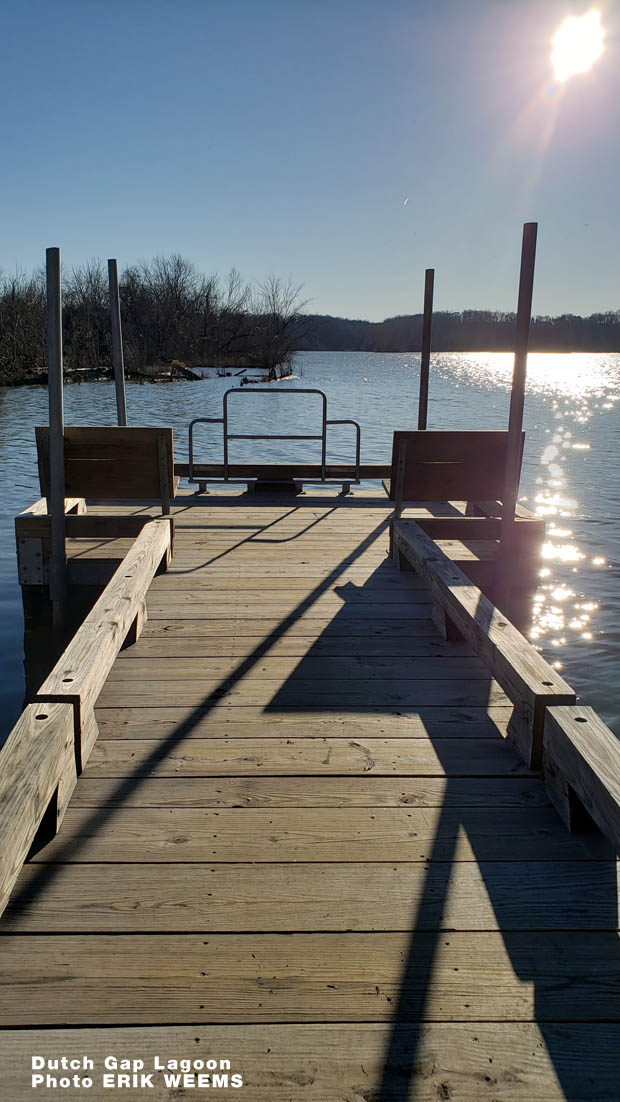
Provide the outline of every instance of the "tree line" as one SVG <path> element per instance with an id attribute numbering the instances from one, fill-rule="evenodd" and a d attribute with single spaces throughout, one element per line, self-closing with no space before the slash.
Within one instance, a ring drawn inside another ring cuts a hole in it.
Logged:
<path id="1" fill-rule="evenodd" d="M 128 266 L 119 279 L 125 362 L 129 376 L 160 366 L 272 369 L 291 360 L 295 350 L 397 352 L 417 352 L 421 348 L 422 314 L 399 316 L 373 322 L 305 313 L 299 286 L 272 276 L 259 285 L 246 282 L 234 268 L 225 279 L 200 274 L 191 262 L 176 254 Z M 31 274 L 0 275 L 0 386 L 45 379 L 45 272 L 41 270 Z M 107 271 L 101 261 L 94 260 L 65 272 L 63 279 L 63 325 L 65 366 L 68 375 L 111 366 L 111 342 Z M 620 310 L 593 314 L 588 317 L 565 314 L 557 317 L 537 316 L 532 321 L 530 347 L 537 351 L 620 352 Z M 513 313 L 485 310 L 434 313 L 432 347 L 434 351 L 510 351 L 514 346 L 516 318 Z"/>
<path id="2" fill-rule="evenodd" d="M 291 359 L 305 329 L 299 286 L 272 276 L 261 284 L 249 284 L 234 268 L 225 279 L 200 274 L 191 262 L 176 254 L 128 266 L 119 279 L 125 365 L 129 375 L 153 366 L 255 367 L 268 370 Z M 44 381 L 46 370 L 45 327 L 45 272 L 40 270 L 28 275 L 20 271 L 11 276 L 0 273 L 0 386 L 29 381 Z M 63 274 L 63 341 L 66 374 L 111 366 L 111 336 L 107 269 L 100 260 L 90 261 Z"/>
<path id="3" fill-rule="evenodd" d="M 318 351 L 341 350 L 379 352 L 420 352 L 422 337 L 422 314 L 388 318 L 381 322 L 360 321 L 321 315 L 308 316 L 306 336 L 300 345 L 302 349 Z M 432 347 L 434 351 L 511 351 L 515 346 L 516 314 L 486 310 L 466 310 L 461 312 L 435 312 L 432 325 Z M 556 317 L 541 316 L 533 317 L 530 334 L 530 348 L 535 351 L 571 351 L 620 352 L 620 310 L 592 314 L 587 317 L 565 314 Z"/>

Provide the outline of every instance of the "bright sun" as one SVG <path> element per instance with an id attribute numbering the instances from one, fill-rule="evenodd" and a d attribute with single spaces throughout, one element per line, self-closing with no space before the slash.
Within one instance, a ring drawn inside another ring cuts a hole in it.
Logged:
<path id="1" fill-rule="evenodd" d="M 605 33 L 601 25 L 598 11 L 592 10 L 580 17 L 567 17 L 553 37 L 552 62 L 556 81 L 564 82 L 572 75 L 588 71 L 601 54 Z"/>

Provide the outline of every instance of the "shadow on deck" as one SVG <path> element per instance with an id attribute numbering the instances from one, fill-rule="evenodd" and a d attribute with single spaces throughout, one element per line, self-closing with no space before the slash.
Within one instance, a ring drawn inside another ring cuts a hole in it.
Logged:
<path id="1" fill-rule="evenodd" d="M 472 1068 L 467 1097 L 509 1098 L 522 1073 L 519 1050 L 512 1064 L 494 1062 L 494 1051 L 480 1052 L 496 1022 L 507 1023 L 536 1022 L 564 1097 L 570 1101 L 612 1098 L 609 1085 L 619 1078 L 618 1032 L 620 957 L 616 862 L 610 848 L 596 838 L 570 838 L 541 791 L 524 811 L 486 802 L 479 790 L 484 779 L 531 777 L 491 716 L 477 723 L 475 739 L 469 736 L 470 713 L 462 707 L 462 737 L 446 736 L 441 707 L 459 710 L 459 685 L 453 680 L 428 688 L 428 704 L 407 703 L 406 691 L 395 691 L 390 679 L 314 683 L 313 660 L 329 652 L 329 641 L 354 632 L 358 614 L 381 588 L 382 565 L 359 587 L 349 582 L 336 588 L 344 604 L 264 709 L 266 714 L 295 716 L 383 714 L 388 736 L 391 716 L 420 717 L 437 762 L 436 776 L 444 780 L 443 800 L 428 816 L 432 840 L 418 860 L 424 864 L 423 882 L 412 910 L 396 993 L 374 970 L 373 959 L 367 960 L 367 985 L 377 984 L 377 1016 L 360 1020 L 390 1023 L 380 1085 L 354 1097 L 370 1102 L 407 1102 L 417 1095 L 416 1082 L 434 1078 L 451 1053 L 434 1054 L 429 1023 L 464 1023 L 455 1029 L 454 1073 L 460 1065 Z M 14 930 L 19 928 L 19 919 L 56 878 L 64 860 L 78 858 L 82 839 L 101 829 L 152 772 L 191 736 L 197 725 L 223 700 L 384 532 L 389 522 L 383 518 L 353 550 L 221 680 L 132 773 L 119 780 L 106 805 L 96 809 L 73 838 L 63 831 L 50 864 L 32 864 L 6 911 Z M 496 685 L 476 667 L 466 695 L 480 709 L 501 704 Z M 465 864 L 476 866 L 485 892 L 465 902 L 460 878 Z M 461 1098 L 446 1071 L 436 1090 L 439 1099 Z M 273 525 L 268 523 L 236 544 L 260 544 Z M 377 775 L 362 731 L 356 741 L 366 749 L 369 775 Z M 415 807 L 416 773 L 406 774 L 406 786 Z M 390 930 L 390 900 L 385 898 L 385 930 L 374 934 L 378 939 Z M 202 565 L 223 562 L 230 549 L 206 557 Z M 321 517 L 305 526 L 305 531 L 320 529 Z M 408 742 L 413 758 L 422 740 Z M 509 962 L 515 981 L 507 975 L 505 961 Z M 466 784 L 472 781 L 472 795 L 469 803 Z M 199 566 L 178 573 L 195 574 Z"/>

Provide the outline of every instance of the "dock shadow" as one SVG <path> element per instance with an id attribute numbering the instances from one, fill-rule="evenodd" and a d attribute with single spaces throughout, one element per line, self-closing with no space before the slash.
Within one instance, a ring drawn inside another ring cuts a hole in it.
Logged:
<path id="1" fill-rule="evenodd" d="M 351 632 L 361 609 L 375 606 L 383 590 L 381 582 L 391 568 L 386 563 L 376 569 L 363 587 L 337 586 L 345 603 L 265 709 L 307 716 L 330 711 L 379 714 L 421 718 L 447 780 L 420 900 L 411 918 L 411 936 L 393 1015 L 380 1088 L 373 1095 L 373 1102 L 407 1102 L 418 1076 L 425 1074 L 419 1063 L 424 1020 L 441 941 L 447 935 L 440 918 L 446 913 L 451 875 L 462 831 L 468 836 L 512 967 L 521 981 L 533 985 L 535 1001 L 534 1015 L 565 1097 L 571 1102 L 601 1095 L 584 1093 L 584 1074 L 579 1065 L 579 1046 L 587 1031 L 588 1045 L 583 1064 L 620 1067 L 620 1057 L 609 1046 L 604 1031 L 576 1029 L 575 1006 L 571 994 L 570 974 L 591 983 L 591 1017 L 584 1021 L 598 1021 L 617 1016 L 608 1009 L 620 972 L 620 952 L 614 932 L 617 926 L 616 865 L 609 859 L 599 861 L 590 912 L 591 930 L 609 931 L 608 973 L 604 978 L 586 976 L 589 933 L 566 925 L 583 895 L 583 882 L 577 866 L 558 885 L 557 862 L 538 862 L 537 897 L 532 901 L 532 886 L 525 880 L 507 885 L 498 862 L 490 862 L 477 850 L 474 808 L 460 805 L 458 815 L 454 815 L 460 778 L 455 777 L 455 739 L 445 739 L 440 718 L 422 705 L 396 703 L 382 681 L 362 699 L 344 705 L 304 702 L 296 687 L 304 678 L 304 664 L 321 651 L 323 642 Z M 190 736 L 196 726 L 275 644 L 387 530 L 387 517 L 304 598 L 238 665 L 153 752 L 135 771 L 121 779 L 108 804 L 95 809 L 80 829 L 84 837 L 102 827 L 149 775 L 151 769 Z M 14 892 L 10 905 L 11 917 L 18 917 L 57 875 L 64 859 L 77 857 L 81 839 L 67 837 L 56 851 L 54 863 L 31 866 L 34 874 Z M 550 983 L 544 977 L 545 962 L 534 947 L 525 945 L 525 935 L 533 937 L 542 929 L 573 931 L 572 942 L 565 948 L 563 974 Z M 512 767 L 507 763 L 506 772 L 524 772 L 519 760 L 490 719 L 482 724 L 482 736 L 512 755 Z M 476 697 L 482 709 L 492 696 L 492 686 L 489 677 L 477 679 Z M 502 1088 L 490 1069 L 480 1084 L 480 1097 Z M 461 714 L 464 728 L 473 721 L 467 706 L 454 702 L 455 715 Z M 518 911 L 533 916 L 530 925 L 510 918 Z M 389 627 L 378 626 L 377 635 L 389 636 Z M 403 591 L 414 592 L 404 576 Z M 564 829 L 558 818 L 558 832 Z"/>
<path id="2" fill-rule="evenodd" d="M 354 632 L 379 592 L 377 577 L 383 566 L 361 588 L 350 583 L 335 588 L 345 604 L 269 703 L 267 711 L 310 715 L 384 713 L 389 737 L 389 714 L 421 719 L 446 779 L 443 802 L 438 815 L 432 848 L 425 865 L 424 886 L 411 919 L 411 932 L 385 1054 L 380 1088 L 372 1094 L 373 1102 L 408 1102 L 414 1096 L 416 1080 L 429 1077 L 421 1042 L 430 1022 L 440 1020 L 428 1004 L 442 942 L 450 942 L 451 926 L 444 922 L 461 836 L 466 835 L 490 903 L 508 960 L 519 982 L 532 987 L 534 1007 L 532 1017 L 545 1044 L 555 1074 L 567 1102 L 611 1098 L 600 1092 L 595 1068 L 604 1069 L 603 1083 L 617 1082 L 620 1071 L 620 1054 L 610 1043 L 605 1023 L 617 1022 L 620 991 L 620 944 L 617 934 L 618 923 L 617 866 L 612 848 L 598 835 L 570 837 L 548 801 L 549 813 L 560 835 L 566 833 L 566 856 L 553 860 L 544 857 L 549 831 L 542 828 L 539 847 L 514 875 L 515 860 L 491 860 L 478 840 L 480 807 L 460 805 L 464 777 L 489 777 L 488 769 L 479 773 L 466 761 L 473 721 L 480 727 L 480 736 L 504 756 L 501 776 L 536 776 L 527 770 L 516 751 L 490 717 L 472 720 L 470 711 L 493 703 L 496 689 L 489 675 L 471 682 L 464 700 L 447 698 L 445 706 L 462 715 L 463 739 L 445 736 L 439 709 L 426 706 L 424 681 L 407 696 L 390 688 L 390 680 L 362 681 L 358 701 L 353 701 L 350 685 L 339 704 L 323 687 L 313 703 L 293 703 L 306 700 L 308 661 L 325 653 L 326 643 Z M 480 1098 L 509 1087 L 511 1076 L 520 1075 L 516 1064 L 509 1070 L 491 1056 L 487 1068 L 480 1072 Z M 592 938 L 605 941 L 605 967 L 593 972 Z M 452 1098 L 449 1074 L 440 1087 L 439 1097 Z M 501 828 L 502 806 L 487 809 Z M 416 788 L 414 777 L 401 777 L 404 787 Z M 415 613 L 419 593 L 412 591 L 408 598 Z M 544 951 L 549 942 L 541 933 L 553 939 L 552 953 Z M 451 1020 L 467 1023 L 465 1011 Z M 510 1029 L 511 1016 L 507 1012 L 502 1019 Z M 393 651 L 398 657 L 398 634 Z M 410 740 L 413 756 L 417 740 Z"/>

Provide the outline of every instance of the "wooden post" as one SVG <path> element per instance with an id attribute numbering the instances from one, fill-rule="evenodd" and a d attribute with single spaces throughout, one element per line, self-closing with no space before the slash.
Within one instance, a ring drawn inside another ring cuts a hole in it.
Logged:
<path id="1" fill-rule="evenodd" d="M 521 460 L 521 439 L 524 403 L 528 348 L 532 301 L 537 232 L 537 223 L 525 223 L 523 229 L 514 366 L 513 371 L 508 430 L 509 437 L 507 449 L 502 507 L 501 542 L 499 552 L 498 592 L 506 599 L 510 568 L 510 547 L 519 487 Z"/>
<path id="2" fill-rule="evenodd" d="M 434 269 L 426 269 L 425 274 L 424 305 L 422 340 L 419 396 L 418 419 L 418 430 L 427 428 L 427 414 L 429 383 L 430 360 L 434 281 Z"/>
<path id="3" fill-rule="evenodd" d="M 118 426 L 127 426 L 124 369 L 119 289 L 118 284 L 117 259 L 108 259 L 109 290 L 111 322 L 112 348 L 112 356 L 116 394 L 117 414 Z"/>
<path id="4" fill-rule="evenodd" d="M 49 420 L 50 425 L 49 454 L 50 471 L 48 508 L 51 518 L 50 596 L 52 603 L 52 616 L 54 625 L 62 625 L 65 617 L 66 591 L 65 520 L 64 428 L 61 275 L 61 264 L 60 249 L 54 247 L 46 249 L 47 311 L 47 341 Z"/>

